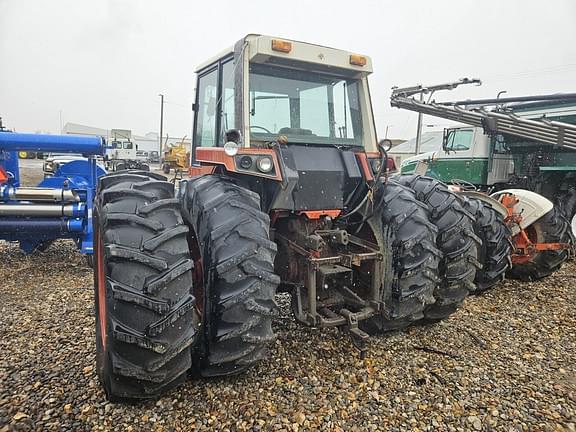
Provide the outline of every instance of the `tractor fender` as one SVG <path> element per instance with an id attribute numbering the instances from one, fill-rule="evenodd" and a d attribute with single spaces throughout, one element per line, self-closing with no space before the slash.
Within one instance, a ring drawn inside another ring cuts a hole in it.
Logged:
<path id="1" fill-rule="evenodd" d="M 470 198 L 477 199 L 484 202 L 488 204 L 495 210 L 502 215 L 504 219 L 508 217 L 508 212 L 505 206 L 502 204 L 495 198 L 484 193 L 479 192 L 475 191 L 459 191 L 458 194 L 463 195 Z"/>
<path id="2" fill-rule="evenodd" d="M 519 201 L 514 208 L 514 213 L 518 213 L 522 215 L 522 220 L 520 223 L 520 228 L 525 229 L 531 225 L 543 216 L 552 210 L 554 206 L 550 200 L 539 194 L 528 190 L 518 189 L 507 189 L 493 193 L 490 196 L 498 200 L 505 194 L 514 194 Z"/>

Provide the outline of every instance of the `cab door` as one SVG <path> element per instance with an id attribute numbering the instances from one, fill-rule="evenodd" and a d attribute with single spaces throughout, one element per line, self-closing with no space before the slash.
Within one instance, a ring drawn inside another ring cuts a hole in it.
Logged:
<path id="1" fill-rule="evenodd" d="M 514 163 L 513 156 L 507 148 L 505 144 L 504 139 L 501 135 L 490 137 L 490 161 L 488 169 L 487 184 L 492 185 L 499 183 L 507 183 L 512 175 L 514 174 Z"/>
<path id="2" fill-rule="evenodd" d="M 434 158 L 429 165 L 427 174 L 446 182 L 461 181 L 477 184 L 482 180 L 482 163 L 476 158 L 475 139 L 475 128 L 467 127 L 465 128 L 456 128 L 446 129 L 444 133 L 442 150 L 437 152 Z"/>
<path id="3" fill-rule="evenodd" d="M 192 150 L 193 163 L 196 163 L 196 148 L 203 147 L 216 147 L 223 146 L 225 142 L 225 130 L 235 129 L 235 104 L 234 77 L 234 59 L 230 56 L 222 59 L 199 72 L 196 89 L 196 100 L 194 104 L 194 120 Z"/>

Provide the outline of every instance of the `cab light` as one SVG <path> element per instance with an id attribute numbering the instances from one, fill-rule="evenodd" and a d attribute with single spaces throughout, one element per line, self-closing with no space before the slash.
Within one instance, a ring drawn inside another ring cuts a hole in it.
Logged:
<path id="1" fill-rule="evenodd" d="M 248 156 L 244 156 L 240 158 L 239 163 L 240 167 L 247 170 L 251 168 L 252 166 L 252 157 Z"/>
<path id="2" fill-rule="evenodd" d="M 292 46 L 291 42 L 276 39 L 272 39 L 272 50 L 287 53 L 291 52 Z"/>
<path id="3" fill-rule="evenodd" d="M 239 147 L 238 144 L 232 141 L 229 141 L 225 143 L 224 148 L 224 152 L 229 156 L 235 156 L 238 152 Z"/>
<path id="4" fill-rule="evenodd" d="M 268 157 L 261 157 L 257 160 L 256 164 L 258 169 L 263 173 L 267 173 L 271 172 L 274 167 L 274 165 L 272 159 Z"/>
<path id="5" fill-rule="evenodd" d="M 353 54 L 351 55 L 350 56 L 350 64 L 360 66 L 365 66 L 367 63 L 367 58 L 364 56 Z"/>

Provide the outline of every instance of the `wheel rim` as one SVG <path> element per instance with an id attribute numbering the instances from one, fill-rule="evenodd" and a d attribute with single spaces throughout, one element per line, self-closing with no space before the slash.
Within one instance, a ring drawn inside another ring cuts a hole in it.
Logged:
<path id="1" fill-rule="evenodd" d="M 571 225 L 572 233 L 576 238 L 576 214 L 574 214 L 571 220 Z"/>

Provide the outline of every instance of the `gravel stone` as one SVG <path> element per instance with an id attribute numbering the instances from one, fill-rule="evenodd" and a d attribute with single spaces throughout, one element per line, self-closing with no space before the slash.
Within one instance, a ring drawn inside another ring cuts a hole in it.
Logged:
<path id="1" fill-rule="evenodd" d="M 120 405 L 108 403 L 97 379 L 95 367 L 92 273 L 70 241 L 58 241 L 45 252 L 25 257 L 15 245 L 0 244 L 0 431 L 120 430 L 145 431 L 265 431 L 269 430 L 288 431 L 320 430 L 327 431 L 402 430 L 443 431 L 493 430 L 514 431 L 574 431 L 576 420 L 576 291 L 574 287 L 576 263 L 569 263 L 553 277 L 532 284 L 506 280 L 491 292 L 468 299 L 462 309 L 446 321 L 372 338 L 367 357 L 361 361 L 347 334 L 336 329 L 316 329 L 299 326 L 291 316 L 288 295 L 277 296 L 282 312 L 274 324 L 278 337 L 267 360 L 241 376 L 207 380 L 193 378 L 161 399 L 133 405 Z"/>

